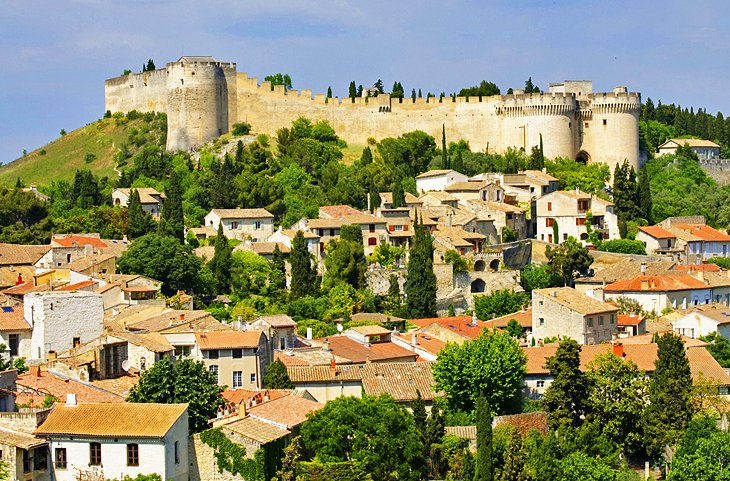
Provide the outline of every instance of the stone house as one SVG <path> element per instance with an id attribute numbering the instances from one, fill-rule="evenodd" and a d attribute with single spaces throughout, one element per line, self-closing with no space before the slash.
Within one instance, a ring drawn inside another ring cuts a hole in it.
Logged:
<path id="1" fill-rule="evenodd" d="M 419 174 L 416 178 L 416 186 L 418 194 L 431 191 L 444 191 L 447 185 L 457 182 L 467 182 L 469 177 L 451 169 L 442 169 L 440 170 L 432 170 Z"/>
<path id="2" fill-rule="evenodd" d="M 8 465 L 9 473 L 9 480 L 36 481 L 53 481 L 52 467 L 48 455 L 48 443 L 43 439 L 37 437 L 32 434 L 37 425 L 44 420 L 49 413 L 49 409 L 23 409 L 19 412 L 13 412 L 10 405 L 11 411 L 0 410 L 0 460 Z"/>
<path id="3" fill-rule="evenodd" d="M 291 317 L 285 314 L 277 314 L 275 315 L 260 316 L 251 323 L 252 328 L 263 331 L 266 335 L 270 342 L 270 351 L 291 349 L 297 346 L 297 324 Z"/>
<path id="4" fill-rule="evenodd" d="M 161 214 L 162 206 L 165 197 L 164 193 L 159 192 L 153 188 L 117 188 L 111 193 L 113 206 L 127 207 L 129 202 L 132 191 L 137 191 L 140 198 L 140 203 L 144 212 L 148 213 L 154 217 L 159 218 Z"/>
<path id="5" fill-rule="evenodd" d="M 678 254 L 684 250 L 677 248 L 677 238 L 675 234 L 657 225 L 653 226 L 640 226 L 635 238 L 638 241 L 642 241 L 648 254 L 661 255 L 667 255 Z"/>
<path id="6" fill-rule="evenodd" d="M 458 198 L 444 191 L 430 191 L 422 194 L 419 198 L 419 200 L 425 208 L 442 205 L 456 208 L 459 202 Z"/>
<path id="7" fill-rule="evenodd" d="M 419 209 L 423 207 L 423 201 L 414 195 L 409 192 L 404 193 L 405 204 L 403 207 L 410 209 Z M 379 192 L 380 202 L 380 209 L 393 209 L 393 201 L 392 192 Z"/>
<path id="8" fill-rule="evenodd" d="M 306 242 L 308 250 L 314 256 L 315 260 L 320 258 L 320 236 L 316 233 L 300 229 L 284 229 L 280 226 L 267 240 L 267 242 L 275 242 L 280 243 L 290 249 L 291 249 L 293 241 L 298 231 L 301 231 Z"/>
<path id="9" fill-rule="evenodd" d="M 501 202 L 505 201 L 504 190 L 498 183 L 490 181 L 467 181 L 465 182 L 457 182 L 450 184 L 445 187 L 444 191 L 458 199 L 461 204 L 472 200 L 479 200 L 487 202 Z"/>
<path id="10" fill-rule="evenodd" d="M 213 209 L 204 217 L 204 226 L 210 228 L 217 230 L 219 225 L 222 224 L 224 235 L 228 238 L 234 238 L 240 240 L 250 239 L 253 242 L 259 242 L 267 240 L 274 231 L 274 215 L 262 208 L 252 209 L 238 209 Z"/>
<path id="11" fill-rule="evenodd" d="M 329 241 L 339 239 L 340 234 L 340 230 L 343 225 L 356 225 L 360 226 L 362 230 L 364 249 L 366 255 L 371 254 L 380 242 L 388 240 L 388 232 L 386 229 L 387 220 L 368 214 L 358 214 L 351 214 L 336 218 L 303 219 L 298 222 L 297 228 L 307 230 L 319 236 L 319 258 L 324 256 L 326 247 Z"/>
<path id="12" fill-rule="evenodd" d="M 699 139 L 669 139 L 657 147 L 657 151 L 659 155 L 670 154 L 674 154 L 679 147 L 686 145 L 696 154 L 700 160 L 718 159 L 720 156 L 720 146 L 712 141 Z"/>
<path id="13" fill-rule="evenodd" d="M 410 245 L 410 240 L 414 235 L 413 224 L 411 218 L 411 209 L 405 207 L 394 209 L 380 207 L 377 212 L 377 216 L 383 219 L 387 222 L 386 226 L 388 239 L 391 245 L 395 247 L 405 246 L 407 249 Z M 373 236 L 368 238 L 367 243 L 372 243 L 377 246 L 381 242 L 377 237 Z"/>
<path id="14" fill-rule="evenodd" d="M 36 360 L 46 360 L 50 352 L 56 353 L 66 351 L 79 346 L 94 339 L 100 335 L 103 328 L 104 309 L 102 296 L 98 293 L 88 292 L 52 292 L 30 293 L 24 297 L 24 317 L 27 323 L 32 327 L 31 348 L 28 358 Z"/>
<path id="15" fill-rule="evenodd" d="M 463 204 L 465 208 L 474 213 L 487 220 L 493 220 L 493 228 L 498 236 L 497 242 L 503 242 L 502 235 L 503 228 L 506 227 L 517 232 L 517 239 L 523 239 L 527 237 L 528 231 L 528 223 L 525 209 L 516 206 L 502 202 L 497 202 L 477 200 L 471 200 Z"/>
<path id="16" fill-rule="evenodd" d="M 611 340 L 618 330 L 617 323 L 618 309 L 614 306 L 588 296 L 569 287 L 551 288 L 532 290 L 532 335 L 538 342 L 550 337 L 571 338 L 583 345 L 596 344 Z"/>
<path id="17" fill-rule="evenodd" d="M 612 203 L 576 189 L 575 191 L 555 191 L 536 200 L 536 236 L 538 240 L 554 243 L 561 243 L 570 236 L 585 243 L 588 239 L 587 225 L 587 218 L 589 211 L 593 216 L 591 228 L 596 231 L 601 239 L 618 239 L 618 224 L 617 217 L 613 210 L 614 206 Z M 555 224 L 557 224 L 558 238 L 554 238 Z"/>
<path id="18" fill-rule="evenodd" d="M 663 221 L 658 226 L 674 235 L 676 240 L 674 245 L 675 249 L 666 253 L 673 254 L 676 260 L 688 264 L 700 263 L 714 257 L 725 257 L 730 255 L 730 235 L 724 232 L 706 225 L 703 216 L 684 218 L 668 218 Z"/>
<path id="19" fill-rule="evenodd" d="M 0 356 L 7 356 L 11 359 L 18 357 L 30 357 L 31 351 L 31 345 L 32 329 L 28 322 L 24 319 L 24 307 L 22 303 L 14 306 L 6 306 L 0 307 L 0 344 L 5 345 L 5 352 L 0 351 Z"/>
<path id="20" fill-rule="evenodd" d="M 235 331 L 195 332 L 195 349 L 192 357 L 201 359 L 209 371 L 215 374 L 220 385 L 226 385 L 234 388 L 261 388 L 266 371 L 272 357 L 269 348 L 269 344 L 265 334 L 262 330 Z"/>
<path id="21" fill-rule="evenodd" d="M 526 203 L 558 190 L 559 186 L 559 179 L 549 175 L 544 168 L 542 171 L 538 170 L 527 170 L 514 174 L 491 174 L 495 178 L 499 180 L 506 194 L 513 195 L 518 202 Z"/>
<path id="22" fill-rule="evenodd" d="M 53 461 L 53 479 L 60 481 L 76 481 L 81 474 L 94 479 L 100 479 L 157 473 L 167 480 L 176 481 L 188 481 L 189 468 L 188 453 L 188 404 L 124 403 L 74 404 L 68 401 L 65 405 L 56 405 L 46 420 L 36 429 L 35 434 L 48 441 Z"/>

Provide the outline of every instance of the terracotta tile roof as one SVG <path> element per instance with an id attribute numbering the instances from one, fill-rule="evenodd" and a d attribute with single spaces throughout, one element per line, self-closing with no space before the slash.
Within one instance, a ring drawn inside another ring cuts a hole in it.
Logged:
<path id="1" fill-rule="evenodd" d="M 41 404 L 47 392 L 65 402 L 67 394 L 75 394 L 77 403 L 81 404 L 96 403 L 124 403 L 124 398 L 120 396 L 77 380 L 54 373 L 41 370 L 38 375 L 29 372 L 18 376 L 16 383 L 18 387 L 19 397 L 24 398 L 15 401 L 19 404 L 24 403 L 30 400 L 34 404 Z"/>
<path id="2" fill-rule="evenodd" d="M 671 232 L 659 226 L 640 226 L 639 230 L 656 239 L 667 239 L 676 238 L 676 236 Z"/>
<path id="3" fill-rule="evenodd" d="M 287 371 L 292 382 L 297 383 L 342 381 L 361 381 L 363 374 L 365 365 L 359 364 L 357 365 L 337 365 L 333 371 L 329 365 L 313 366 L 287 366 Z"/>
<path id="4" fill-rule="evenodd" d="M 535 299 L 534 295 L 538 294 L 553 302 L 555 302 L 573 311 L 586 315 L 609 312 L 616 312 L 618 309 L 613 305 L 601 301 L 581 293 L 570 287 L 564 287 L 560 288 L 550 288 L 533 290 L 533 300 Z"/>
<path id="5" fill-rule="evenodd" d="M 24 282 L 32 279 L 35 274 L 35 267 L 22 265 L 20 266 L 4 266 L 0 267 L 0 288 L 6 288 L 14 286 L 18 284 L 18 280 Z"/>
<path id="6" fill-rule="evenodd" d="M 276 314 L 274 315 L 261 316 L 256 319 L 265 322 L 273 327 L 284 328 L 292 327 L 296 327 L 296 322 L 289 316 L 285 314 Z"/>
<path id="7" fill-rule="evenodd" d="M 408 344 L 412 344 L 415 335 L 416 347 L 433 355 L 436 356 L 447 343 L 428 333 L 417 331 L 410 331 L 406 333 L 394 335 L 394 338 L 399 339 Z"/>
<path id="8" fill-rule="evenodd" d="M 318 410 L 324 405 L 322 404 L 305 398 L 294 393 L 287 396 L 266 402 L 252 407 L 248 409 L 249 416 L 262 420 L 276 424 L 287 429 L 291 429 L 299 425 L 305 421 L 308 413 Z"/>
<path id="9" fill-rule="evenodd" d="M 545 172 L 543 172 L 540 170 L 525 170 L 524 172 L 527 176 L 532 178 L 544 182 L 546 185 L 550 182 L 557 182 L 558 179 Z"/>
<path id="10" fill-rule="evenodd" d="M 444 190 L 447 192 L 477 192 L 484 188 L 492 182 L 485 181 L 466 181 L 462 182 L 455 182 L 450 184 L 446 186 Z"/>
<path id="11" fill-rule="evenodd" d="M 14 266 L 21 265 L 33 265 L 45 254 L 50 250 L 50 245 L 24 245 L 4 243 L 0 243 L 0 265 L 5 266 L 10 265 Z"/>
<path id="12" fill-rule="evenodd" d="M 91 268 L 96 264 L 100 264 L 101 263 L 117 257 L 115 253 L 105 253 L 101 254 L 98 254 L 86 256 L 66 265 L 66 268 L 73 271 L 80 272 L 87 270 Z"/>
<path id="13" fill-rule="evenodd" d="M 126 340 L 126 341 L 133 345 L 142 347 L 153 352 L 163 353 L 172 351 L 174 348 L 163 335 L 157 332 L 142 333 L 122 332 L 114 332 L 111 336 Z"/>
<path id="14" fill-rule="evenodd" d="M 209 312 L 200 310 L 170 310 L 159 314 L 145 315 L 144 310 L 140 315 L 130 316 L 132 318 L 121 319 L 129 330 L 146 330 L 152 332 L 163 331 L 167 332 L 174 327 L 182 326 L 185 332 L 196 330 L 200 331 L 212 329 L 223 330 L 230 330 L 230 327 L 221 323 L 213 318 Z"/>
<path id="15" fill-rule="evenodd" d="M 617 317 L 617 324 L 620 326 L 635 326 L 640 324 L 644 321 L 644 317 L 642 317 L 635 315 L 629 315 L 619 314 Z"/>
<path id="16" fill-rule="evenodd" d="M 500 317 L 487 321 L 489 323 L 490 327 L 502 329 L 506 327 L 511 319 L 515 319 L 524 328 L 532 328 L 532 308 L 530 308 Z"/>
<path id="17" fill-rule="evenodd" d="M 377 325 L 364 325 L 350 328 L 350 330 L 358 333 L 364 336 L 382 336 L 386 335 L 391 334 L 391 331 L 387 329 Z"/>
<path id="18" fill-rule="evenodd" d="M 259 346 L 260 339 L 263 335 L 263 331 L 214 331 L 210 332 L 195 332 L 196 341 L 201 350 L 220 349 L 249 348 L 255 348 Z"/>
<path id="19" fill-rule="evenodd" d="M 430 191 L 421 195 L 419 198 L 423 203 L 423 199 L 428 197 L 432 198 L 441 202 L 455 202 L 459 200 L 452 195 L 446 192 L 442 191 Z"/>
<path id="20" fill-rule="evenodd" d="M 233 250 L 239 250 L 250 251 L 260 255 L 269 255 L 273 254 L 276 246 L 278 245 L 280 253 L 286 254 L 290 253 L 290 248 L 280 242 L 255 242 L 250 244 L 240 244 Z"/>
<path id="21" fill-rule="evenodd" d="M 426 172 L 420 174 L 416 176 L 416 179 L 428 178 L 431 177 L 443 175 L 450 173 L 455 171 L 451 169 L 437 169 L 433 170 L 430 170 Z"/>
<path id="22" fill-rule="evenodd" d="M 0 331 L 28 331 L 32 330 L 31 326 L 24 320 L 24 307 L 22 303 L 11 307 L 9 306 L 4 306 L 0 307 Z"/>
<path id="23" fill-rule="evenodd" d="M 26 294 L 30 292 L 41 291 L 46 291 L 50 290 L 48 285 L 44 284 L 40 286 L 35 286 L 34 282 L 29 281 L 12 287 L 11 287 L 2 291 L 4 294 L 11 295 L 17 295 L 21 296 Z"/>
<path id="24" fill-rule="evenodd" d="M 470 200 L 469 203 L 470 204 L 485 211 L 499 211 L 509 213 L 514 213 L 521 214 L 525 213 L 525 209 L 515 206 L 510 204 L 497 202 L 477 200 Z"/>
<path id="25" fill-rule="evenodd" d="M 476 339 L 482 333 L 483 329 L 488 328 L 489 323 L 479 320 L 474 324 L 471 316 L 453 316 L 451 317 L 414 319 L 410 320 L 411 323 L 423 328 L 433 324 L 437 324 L 467 339 Z"/>
<path id="26" fill-rule="evenodd" d="M 702 281 L 687 274 L 678 274 L 676 275 L 648 276 L 639 276 L 614 282 L 604 287 L 604 292 L 626 292 L 649 291 L 657 292 L 678 291 L 697 289 L 705 289 L 709 287 Z"/>
<path id="27" fill-rule="evenodd" d="M 674 266 L 674 270 L 680 271 L 697 272 L 718 272 L 722 271 L 722 268 L 716 264 L 710 263 L 703 263 L 701 264 L 678 264 Z"/>
<path id="28" fill-rule="evenodd" d="M 71 292 L 79 290 L 86 288 L 91 287 L 97 284 L 97 282 L 92 280 L 88 280 L 73 284 L 69 284 L 59 288 L 55 291 L 66 292 Z"/>
<path id="29" fill-rule="evenodd" d="M 712 141 L 700 139 L 686 138 L 688 139 L 678 138 L 669 139 L 659 146 L 658 145 L 658 149 L 665 147 L 674 147 L 667 144 L 673 143 L 679 146 L 683 146 L 686 144 L 692 148 L 719 148 L 720 146 Z"/>
<path id="30" fill-rule="evenodd" d="M 125 399 L 128 397 L 130 391 L 139 381 L 139 377 L 135 375 L 125 375 L 115 378 L 91 381 L 91 385 L 98 388 L 121 396 Z"/>
<path id="31" fill-rule="evenodd" d="M 261 208 L 247 209 L 242 209 L 212 209 L 212 212 L 216 214 L 220 219 L 239 218 L 247 219 L 250 218 L 272 218 L 275 216 L 265 209 Z"/>
<path id="32" fill-rule="evenodd" d="M 406 192 L 404 196 L 406 204 L 422 204 L 418 197 L 415 196 L 409 192 Z M 388 204 L 392 204 L 392 192 L 380 192 L 381 204 L 382 205 Z"/>
<path id="33" fill-rule="evenodd" d="M 585 192 L 573 190 L 562 190 L 560 191 L 556 191 L 547 196 L 553 195 L 559 196 L 560 195 L 566 196 L 571 198 L 583 200 L 584 199 L 591 199 L 591 194 Z"/>
<path id="34" fill-rule="evenodd" d="M 32 435 L 2 427 L 0 427 L 0 444 L 4 444 L 27 450 L 39 446 L 47 444 L 47 442 L 43 439 L 38 438 Z"/>
<path id="35" fill-rule="evenodd" d="M 279 360 L 287 366 L 328 366 L 333 358 L 338 365 L 352 363 L 349 359 L 334 355 L 331 351 L 323 349 L 322 347 L 305 347 L 301 348 L 289 349 L 285 351 L 274 351 L 274 359 Z"/>
<path id="36" fill-rule="evenodd" d="M 261 444 L 266 444 L 278 439 L 288 436 L 291 432 L 286 429 L 274 425 L 268 422 L 262 421 L 248 415 L 247 417 L 238 419 L 230 423 L 224 425 L 224 428 L 237 434 L 253 440 Z"/>
<path id="37" fill-rule="evenodd" d="M 154 196 L 161 197 L 163 200 L 165 197 L 164 193 L 162 193 L 153 188 L 120 188 L 114 189 L 129 197 L 132 190 L 136 190 L 140 197 L 140 204 L 158 204 L 161 200 Z"/>
<path id="38" fill-rule="evenodd" d="M 317 218 L 313 219 L 307 219 L 307 227 L 310 229 L 339 229 L 343 225 L 349 224 L 348 222 L 342 218 L 337 218 L 333 219 L 327 218 Z M 326 232 L 325 235 L 329 235 Z"/>
<path id="39" fill-rule="evenodd" d="M 356 224 L 360 225 L 367 224 L 386 224 L 387 221 L 384 219 L 378 218 L 370 214 L 365 214 L 359 213 L 357 214 L 347 215 L 343 218 L 350 224 Z"/>
<path id="40" fill-rule="evenodd" d="M 395 363 L 372 363 L 365 366 L 362 378 L 363 389 L 366 395 L 375 396 L 382 394 L 389 394 L 397 401 L 411 401 L 417 398 L 416 390 L 420 390 L 421 395 L 424 400 L 431 400 L 438 395 L 443 394 L 434 389 L 434 381 L 432 371 L 433 362 L 421 362 L 417 363 L 411 362 L 399 362 Z"/>
<path id="41" fill-rule="evenodd" d="M 323 214 L 331 218 L 338 218 L 343 217 L 347 215 L 357 214 L 361 214 L 362 212 L 350 206 L 346 205 L 332 205 L 328 206 L 322 206 L 319 208 L 320 216 Z"/>
<path id="42" fill-rule="evenodd" d="M 282 234 L 283 234 L 293 240 L 299 230 L 291 229 L 284 229 L 286 230 L 282 230 Z M 317 234 L 309 231 L 301 231 L 305 239 L 317 239 L 320 237 Z"/>
<path id="43" fill-rule="evenodd" d="M 576 279 L 576 283 L 592 283 L 597 284 L 610 283 L 636 276 L 641 275 L 641 262 L 623 258 L 616 262 L 596 271 L 593 277 L 583 277 Z M 646 274 L 650 276 L 662 275 L 669 273 L 675 264 L 673 261 L 646 262 Z"/>
<path id="44" fill-rule="evenodd" d="M 472 425 L 473 426 L 445 426 L 445 434 L 454 436 L 465 439 L 470 440 L 476 441 L 476 426 Z"/>
<path id="45" fill-rule="evenodd" d="M 62 234 L 53 237 L 51 241 L 51 246 L 67 247 L 82 246 L 88 245 L 96 248 L 103 249 L 109 247 L 107 243 L 98 237 L 82 235 L 70 235 Z"/>
<path id="46" fill-rule="evenodd" d="M 35 434 L 43 436 L 62 435 L 72 435 L 98 437 L 163 438 L 175 423 L 187 410 L 188 404 L 123 403 L 118 404 L 80 404 L 76 406 L 56 405 L 46 420 L 36 429 Z"/>
<path id="47" fill-rule="evenodd" d="M 265 389 L 261 390 L 239 389 L 227 389 L 220 394 L 227 401 L 236 405 L 244 403 L 248 403 L 251 399 L 256 399 L 258 404 L 290 395 L 294 391 L 290 389 Z M 264 399 L 268 396 L 268 401 Z"/>
<path id="48" fill-rule="evenodd" d="M 345 336 L 332 336 L 328 338 L 331 351 L 337 356 L 345 358 L 355 363 L 391 361 L 410 361 L 415 360 L 416 355 L 412 352 L 397 345 L 391 342 L 372 342 L 369 347 Z"/>
<path id="49" fill-rule="evenodd" d="M 707 225 L 699 224 L 673 224 L 674 228 L 680 229 L 694 236 L 703 241 L 730 241 L 730 236 L 726 233 L 713 228 Z"/>
<path id="50" fill-rule="evenodd" d="M 687 310 L 685 315 L 690 315 L 699 313 L 706 317 L 715 321 L 720 324 L 725 324 L 730 323 L 730 308 L 718 303 L 713 303 L 711 304 L 699 305 Z"/>

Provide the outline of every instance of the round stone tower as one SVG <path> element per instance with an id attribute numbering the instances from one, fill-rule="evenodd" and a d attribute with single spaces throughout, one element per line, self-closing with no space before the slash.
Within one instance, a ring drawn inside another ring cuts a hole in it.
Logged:
<path id="1" fill-rule="evenodd" d="M 235 94 L 235 64 L 223 63 L 211 57 L 193 57 L 187 56 L 166 65 L 167 75 L 167 112 L 168 130 L 166 148 L 171 151 L 188 149 L 199 146 L 206 142 L 219 136 L 229 130 L 229 93 Z"/>

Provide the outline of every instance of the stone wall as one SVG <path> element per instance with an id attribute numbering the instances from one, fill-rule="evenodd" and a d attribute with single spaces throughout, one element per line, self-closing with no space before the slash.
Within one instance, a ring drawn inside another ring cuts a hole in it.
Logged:
<path id="1" fill-rule="evenodd" d="M 214 449 L 200 440 L 200 434 L 196 434 L 190 438 L 188 445 L 188 456 L 190 465 L 189 476 L 189 481 L 246 481 L 240 476 L 234 475 L 227 471 L 219 472 Z"/>
<path id="2" fill-rule="evenodd" d="M 395 274 L 398 278 L 399 283 L 401 290 L 401 294 L 403 294 L 405 290 L 405 284 L 407 272 L 405 269 L 375 269 L 366 272 L 366 276 L 367 287 L 372 290 L 373 294 L 380 296 L 384 296 L 388 294 L 388 290 L 390 285 L 390 275 Z"/>

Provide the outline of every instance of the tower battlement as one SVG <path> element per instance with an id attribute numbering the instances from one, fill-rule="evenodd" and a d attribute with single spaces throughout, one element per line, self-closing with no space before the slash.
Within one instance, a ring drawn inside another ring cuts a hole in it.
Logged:
<path id="1" fill-rule="evenodd" d="M 444 126 L 448 139 L 468 141 L 473 151 L 502 152 L 509 148 L 529 150 L 542 139 L 546 157 L 569 157 L 592 162 L 605 162 L 612 167 L 626 159 L 637 168 L 639 160 L 638 137 L 638 115 L 641 104 L 641 95 L 619 86 L 611 92 L 593 92 L 592 81 L 576 80 L 550 84 L 548 92 L 527 94 L 519 91 L 513 94 L 477 97 L 394 98 L 387 94 L 369 98 L 328 98 L 322 93 L 313 93 L 311 89 L 287 90 L 281 85 L 274 86 L 242 72 L 236 72 L 236 63 L 220 61 L 212 57 L 185 56 L 157 70 L 113 78 L 105 81 L 106 110 L 126 112 L 131 110 L 167 112 L 168 118 L 168 150 L 185 150 L 208 141 L 230 130 L 234 123 L 246 121 L 251 124 L 254 131 L 271 135 L 300 116 L 329 121 L 340 137 L 351 143 L 364 144 L 367 138 L 396 137 L 411 130 L 422 130 L 438 138 Z"/>

